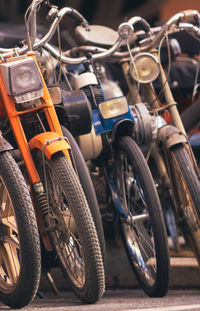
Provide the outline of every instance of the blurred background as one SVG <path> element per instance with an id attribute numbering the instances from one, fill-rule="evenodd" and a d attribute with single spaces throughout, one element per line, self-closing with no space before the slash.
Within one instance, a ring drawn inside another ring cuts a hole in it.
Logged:
<path id="1" fill-rule="evenodd" d="M 153 26 L 155 26 L 167 20 L 174 14 L 182 10 L 189 9 L 195 9 L 200 11 L 200 0 L 136 0 L 49 0 L 49 2 L 61 8 L 65 6 L 73 7 L 83 14 L 90 24 L 97 24 L 107 26 L 117 30 L 118 25 L 133 16 L 140 16 L 144 18 Z M 0 46 L 6 48 L 12 47 L 27 36 L 26 35 L 24 21 L 24 15 L 28 7 L 31 3 L 31 0 L 0 0 Z M 76 23 L 72 18 L 68 17 L 63 20 L 61 24 L 62 36 L 62 48 L 67 49 L 76 45 L 74 38 L 74 31 Z M 41 5 L 37 18 L 38 25 L 42 25 L 38 29 L 38 37 L 44 33 L 46 33 L 46 29 L 49 25 L 49 23 L 46 19 L 46 15 L 49 10 L 47 6 Z M 53 43 L 57 43 L 55 36 Z M 12 41 L 14 37 L 16 41 Z"/>
<path id="2" fill-rule="evenodd" d="M 116 28 L 118 24 L 131 16 L 138 15 L 146 19 L 152 24 L 161 20 L 163 21 L 167 19 L 173 14 L 184 9 L 195 9 L 200 10 L 200 0 L 151 0 L 81 0 L 51 0 L 52 3 L 60 7 L 65 6 L 73 7 L 79 10 L 89 21 L 91 23 L 101 24 Z M 31 2 L 31 0 L 0 0 L 0 21 L 3 22 L 22 23 L 23 25 L 25 11 Z M 42 14 L 41 17 L 43 19 Z"/>

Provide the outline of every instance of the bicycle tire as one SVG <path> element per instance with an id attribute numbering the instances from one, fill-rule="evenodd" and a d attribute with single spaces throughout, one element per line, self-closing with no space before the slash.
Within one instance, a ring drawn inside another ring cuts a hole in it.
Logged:
<path id="1" fill-rule="evenodd" d="M 170 169 L 170 174 L 172 182 L 172 188 L 176 202 L 178 215 L 179 215 L 179 221 L 183 230 L 186 240 L 189 238 L 192 247 L 196 255 L 198 261 L 200 264 L 200 183 L 194 169 L 186 148 L 184 145 L 179 144 L 175 146 L 168 151 L 168 161 Z"/>
<path id="2" fill-rule="evenodd" d="M 90 209 L 96 228 L 102 252 L 103 259 L 104 263 L 104 268 L 106 265 L 106 247 L 103 228 L 100 212 L 94 188 L 90 175 L 88 168 L 79 147 L 75 139 L 69 131 L 63 126 L 61 126 L 63 134 L 69 141 L 72 149 L 73 158 L 75 163 L 75 169 L 76 169 L 83 189 Z"/>
<path id="3" fill-rule="evenodd" d="M 40 175 L 48 195 L 48 200 L 50 208 L 50 218 L 52 222 L 50 225 L 49 236 L 62 272 L 69 282 L 73 291 L 82 302 L 89 303 L 94 303 L 102 297 L 105 287 L 104 267 L 100 245 L 97 233 L 92 216 L 78 178 L 73 168 L 67 159 L 62 153 L 57 153 L 49 161 L 45 156 L 39 167 Z M 45 174 L 46 178 L 44 178 L 44 165 L 45 167 Z"/>
<path id="4" fill-rule="evenodd" d="M 35 214 L 30 195 L 24 179 L 20 170 L 17 164 L 8 152 L 0 153 L 0 210 L 1 214 L 0 229 L 1 242 L 0 247 L 1 260 L 0 267 L 0 301 L 13 308 L 20 308 L 28 305 L 34 298 L 39 286 L 41 271 L 41 258 L 40 241 Z"/>
<path id="5" fill-rule="evenodd" d="M 122 209 L 129 218 L 128 222 L 121 219 L 120 224 L 122 237 L 131 267 L 141 287 L 148 296 L 155 297 L 160 297 L 167 294 L 169 282 L 169 254 L 166 229 L 161 206 L 154 182 L 147 163 L 140 149 L 131 137 L 122 136 L 117 141 L 115 147 L 115 168 L 116 166 L 115 182 L 117 193 L 120 200 Z"/>

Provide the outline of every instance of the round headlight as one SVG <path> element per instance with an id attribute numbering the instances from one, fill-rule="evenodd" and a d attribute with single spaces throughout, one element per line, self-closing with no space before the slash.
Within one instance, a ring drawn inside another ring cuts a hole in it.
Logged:
<path id="1" fill-rule="evenodd" d="M 138 54 L 133 58 L 134 64 L 131 61 L 130 66 L 130 71 L 132 78 L 133 78 L 140 83 L 149 83 L 155 80 L 158 76 L 160 72 L 159 64 L 157 58 L 151 54 L 149 53 L 142 53 Z"/>

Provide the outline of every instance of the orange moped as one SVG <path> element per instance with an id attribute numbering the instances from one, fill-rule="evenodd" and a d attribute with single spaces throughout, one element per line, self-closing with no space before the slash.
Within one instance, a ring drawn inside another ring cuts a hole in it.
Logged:
<path id="1" fill-rule="evenodd" d="M 3 135 L 12 145 L 14 149 L 13 154 L 23 173 L 29 186 L 36 214 L 43 249 L 57 261 L 64 275 L 69 281 L 76 295 L 84 302 L 91 303 L 95 302 L 102 296 L 105 287 L 104 268 L 101 249 L 94 221 L 89 207 L 80 183 L 73 167 L 73 158 L 71 148 L 68 141 L 63 135 L 54 107 L 52 100 L 37 63 L 35 53 L 31 51 L 22 55 L 23 49 L 1 54 L 0 71 L 0 124 Z"/>

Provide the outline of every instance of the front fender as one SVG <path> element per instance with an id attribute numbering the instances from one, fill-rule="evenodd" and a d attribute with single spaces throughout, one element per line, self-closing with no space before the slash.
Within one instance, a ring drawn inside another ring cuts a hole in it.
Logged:
<path id="1" fill-rule="evenodd" d="M 158 140 L 168 149 L 175 145 L 182 143 L 187 143 L 187 139 L 184 134 L 183 134 L 175 127 L 171 125 L 166 125 L 159 129 L 158 134 Z"/>
<path id="2" fill-rule="evenodd" d="M 36 149 L 38 149 L 42 151 L 48 159 L 51 159 L 52 155 L 60 151 L 63 151 L 70 162 L 70 156 L 69 151 L 71 148 L 67 140 L 62 136 L 55 132 L 44 132 L 46 133 L 41 133 L 32 138 L 29 142 L 29 145 L 31 150 Z"/>
<path id="3" fill-rule="evenodd" d="M 133 131 L 134 121 L 133 121 L 129 119 L 122 119 L 115 123 L 114 127 L 113 125 L 112 134 L 112 139 L 113 143 L 119 136 L 132 136 Z"/>

